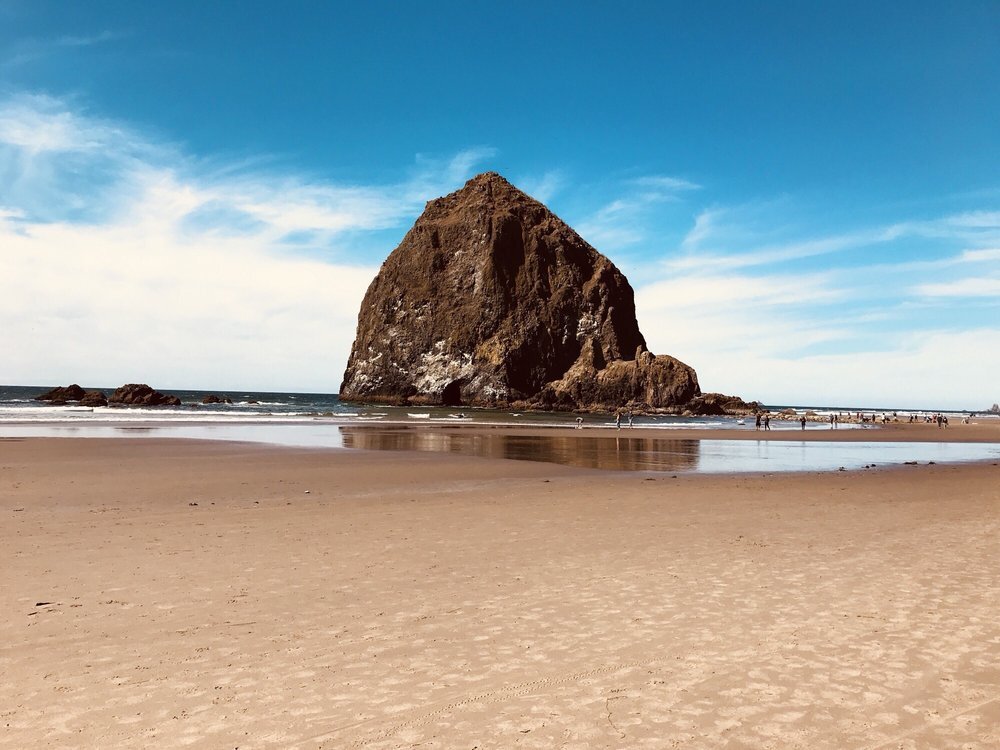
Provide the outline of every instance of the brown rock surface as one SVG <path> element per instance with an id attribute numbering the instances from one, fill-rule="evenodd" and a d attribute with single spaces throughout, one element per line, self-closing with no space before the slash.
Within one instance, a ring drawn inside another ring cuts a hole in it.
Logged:
<path id="1" fill-rule="evenodd" d="M 103 392 L 94 390 L 96 391 L 87 391 L 80 400 L 80 405 L 82 406 L 101 407 L 109 405 L 107 397 Z"/>
<path id="2" fill-rule="evenodd" d="M 34 400 L 43 401 L 47 401 L 55 403 L 64 403 L 70 401 L 79 401 L 84 397 L 85 393 L 81 386 L 77 384 L 72 384 L 65 387 L 56 387 L 45 393 L 36 396 Z"/>
<path id="3" fill-rule="evenodd" d="M 155 406 L 181 406 L 181 400 L 175 396 L 162 394 L 145 384 L 127 384 L 117 388 L 108 400 L 108 404 Z"/>
<path id="4" fill-rule="evenodd" d="M 360 310 L 357 334 L 340 391 L 342 401 L 498 406 L 518 401 L 537 408 L 613 409 L 622 406 L 661 408 L 682 404 L 701 394 L 694 369 L 671 357 L 651 355 L 636 322 L 633 289 L 620 271 L 547 208 L 492 172 L 472 178 L 460 191 L 432 201 L 382 267 L 366 293 Z"/>

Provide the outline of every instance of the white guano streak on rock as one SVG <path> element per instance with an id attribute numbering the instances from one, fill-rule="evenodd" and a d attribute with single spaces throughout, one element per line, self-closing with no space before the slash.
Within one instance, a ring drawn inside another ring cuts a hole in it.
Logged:
<path id="1" fill-rule="evenodd" d="M 467 353 L 454 353 L 445 351 L 446 342 L 442 340 L 435 343 L 432 351 L 421 354 L 414 372 L 414 384 L 421 395 L 438 396 L 448 384 L 458 379 L 471 379 L 475 373 L 472 355 Z"/>

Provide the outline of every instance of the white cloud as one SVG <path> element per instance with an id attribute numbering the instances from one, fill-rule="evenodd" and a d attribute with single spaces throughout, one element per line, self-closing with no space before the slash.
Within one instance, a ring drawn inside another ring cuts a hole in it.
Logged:
<path id="1" fill-rule="evenodd" d="M 345 233 L 400 227 L 419 211 L 428 197 L 452 190 L 490 150 L 472 149 L 445 160 L 421 160 L 416 171 L 401 183 L 378 186 L 337 185 L 288 174 L 224 168 L 208 172 L 174 148 L 119 125 L 82 114 L 49 97 L 22 97 L 0 103 L 0 175 L 8 178 L 0 188 L 0 249 L 5 270 L 0 279 L 0 351 L 0 383 L 52 383 L 72 380 L 107 387 L 130 381 L 146 381 L 162 389 L 179 387 L 337 390 L 353 339 L 361 298 L 389 247 L 379 247 L 374 257 L 351 260 L 340 250 Z M 308 258 L 290 237 L 303 232 L 312 237 Z"/>
<path id="2" fill-rule="evenodd" d="M 960 261 L 974 263 L 996 261 L 1000 261 L 1000 248 L 983 248 L 985 249 L 965 250 L 960 257 Z"/>
<path id="3" fill-rule="evenodd" d="M 770 404 L 822 405 L 879 408 L 984 408 L 997 400 L 995 373 L 1000 371 L 1000 327 L 981 327 L 971 330 L 911 330 L 904 334 L 887 332 L 876 336 L 876 345 L 865 346 L 856 341 L 860 332 L 879 325 L 885 316 L 879 312 L 854 315 L 847 306 L 822 306 L 822 314 L 811 308 L 810 296 L 817 291 L 833 303 L 841 293 L 817 279 L 775 276 L 752 279 L 731 277 L 657 283 L 637 290 L 637 317 L 652 352 L 672 354 L 695 367 L 703 390 L 723 392 Z"/>
<path id="4" fill-rule="evenodd" d="M 633 183 L 641 187 L 650 188 L 669 193 L 674 193 L 692 190 L 699 190 L 703 186 L 685 179 L 671 176 L 654 176 L 641 177 L 634 179 Z"/>
<path id="5" fill-rule="evenodd" d="M 1000 297 L 1000 278 L 989 278 L 971 277 L 945 282 L 916 285 L 913 289 L 913 293 L 921 296 L 936 297 Z"/>
<path id="6" fill-rule="evenodd" d="M 1000 296 L 996 265 L 1000 256 L 990 243 L 996 212 L 965 212 L 922 221 L 898 222 L 816 236 L 786 236 L 795 230 L 786 224 L 787 207 L 758 204 L 739 207 L 713 208 L 700 212 L 676 254 L 647 271 L 646 278 L 666 277 L 669 281 L 651 282 L 637 290 L 638 317 L 653 351 L 675 354 L 696 367 L 703 387 L 773 403 L 968 408 L 995 401 L 995 385 L 988 374 L 998 358 L 981 348 L 1000 336 L 1000 328 L 984 326 L 983 308 Z M 966 272 L 973 263 L 985 273 L 974 278 L 949 278 L 958 268 Z M 788 268 L 823 268 L 823 273 L 793 274 Z M 954 346 L 954 341 L 977 342 L 976 348 Z M 823 257 L 805 264 L 789 267 L 789 262 Z"/>

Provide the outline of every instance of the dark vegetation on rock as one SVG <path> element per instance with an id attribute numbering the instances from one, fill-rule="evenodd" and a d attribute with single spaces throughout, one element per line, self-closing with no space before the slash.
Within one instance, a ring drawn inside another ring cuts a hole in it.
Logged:
<path id="1" fill-rule="evenodd" d="M 622 408 L 681 411 L 689 402 L 693 409 L 713 409 L 743 401 L 703 400 L 695 370 L 673 357 L 649 353 L 636 320 L 633 290 L 621 272 L 558 217 L 494 172 L 477 176 L 456 192 L 431 202 L 384 264 L 368 289 L 359 312 L 358 329 L 340 391 L 342 401 L 397 404 L 431 404 L 595 411 Z"/>

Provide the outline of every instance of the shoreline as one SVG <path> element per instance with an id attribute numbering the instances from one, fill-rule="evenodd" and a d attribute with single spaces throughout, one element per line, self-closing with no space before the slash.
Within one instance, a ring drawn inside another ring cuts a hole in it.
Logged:
<path id="1" fill-rule="evenodd" d="M 517 435 L 543 435 L 619 437 L 629 436 L 670 439 L 854 442 L 920 442 L 987 443 L 1000 442 L 1000 421 L 983 423 L 958 424 L 940 428 L 933 424 L 903 422 L 873 425 L 857 425 L 830 430 L 823 422 L 810 422 L 806 430 L 785 426 L 769 430 L 755 430 L 751 425 L 722 428 L 697 426 L 662 426 L 640 425 L 634 427 L 586 424 L 579 430 L 568 424 L 533 424 L 499 423 L 440 419 L 424 421 L 391 420 L 362 422 L 324 417 L 286 419 L 276 417 L 271 419 L 203 420 L 169 419 L 77 421 L 51 420 L 0 421 L 0 438 L 5 429 L 60 428 L 80 430 L 95 429 L 142 430 L 169 429 L 173 427 L 198 428 L 245 426 L 267 427 L 324 426 L 363 431 L 391 430 L 460 431 L 467 433 L 489 433 L 502 431 Z"/>
<path id="2" fill-rule="evenodd" d="M 94 439 L 104 441 L 192 441 L 196 443 L 228 443 L 265 448 L 307 449 L 360 454 L 373 452 L 436 453 L 493 460 L 509 459 L 608 472 L 634 472 L 727 475 L 858 471 L 889 466 L 994 462 L 1000 459 L 1000 428 L 972 425 L 946 429 L 921 425 L 896 425 L 865 430 L 855 429 L 769 430 L 633 428 L 594 427 L 583 429 L 547 426 L 519 427 L 476 424 L 346 424 L 335 422 L 312 423 L 120 424 L 0 426 L 0 440 Z"/>
<path id="3" fill-rule="evenodd" d="M 926 747 L 988 747 L 1000 731 L 1000 632 L 995 554 L 1000 524 L 1000 468 L 992 464 L 919 466 L 863 472 L 715 476 L 598 472 L 548 464 L 416 452 L 334 451 L 208 441 L 112 439 L 0 440 L 0 563 L 7 574 L 0 595 L 0 650 L 6 678 L 0 686 L 0 745 L 120 748 L 170 744 L 206 747 L 482 747 L 662 747 L 670 743 L 830 749 L 910 742 Z"/>

